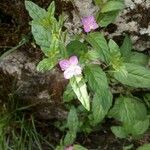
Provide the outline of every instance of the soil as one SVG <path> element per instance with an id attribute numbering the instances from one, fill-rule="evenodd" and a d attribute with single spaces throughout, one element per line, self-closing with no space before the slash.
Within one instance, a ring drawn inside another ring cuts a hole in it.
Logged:
<path id="1" fill-rule="evenodd" d="M 29 23 L 30 19 L 24 5 L 24 0 L 1 0 L 0 3 L 0 55 L 4 53 L 11 48 L 17 45 L 18 45 L 19 41 L 30 32 L 30 28 Z M 112 124 L 112 120 L 106 120 L 103 124 L 101 128 L 101 131 L 94 132 L 89 135 L 84 135 L 80 134 L 77 139 L 77 142 L 86 147 L 93 150 L 99 149 L 104 150 L 122 150 L 123 146 L 127 146 L 131 144 L 135 144 L 134 145 L 133 149 L 137 149 L 135 148 L 145 143 L 149 143 L 150 141 L 150 133 L 145 134 L 141 139 L 135 140 L 135 141 L 130 139 L 122 140 L 115 138 L 115 136 L 111 133 L 110 128 L 110 124 Z M 49 120 L 38 120 L 38 128 L 39 132 L 46 134 L 47 132 L 51 132 L 52 134 L 52 140 L 56 145 L 61 138 L 62 133 L 52 126 L 52 124 L 49 124 Z M 34 48 L 32 45 L 32 37 L 29 42 L 20 48 L 18 49 L 21 50 L 29 50 L 25 52 L 35 60 L 41 58 L 42 54 L 39 48 Z M 60 0 L 56 0 L 56 16 L 60 16 L 58 15 L 62 13 L 62 11 L 67 11 L 68 13 L 72 10 L 74 9 L 71 3 L 69 2 L 65 2 Z M 0 78 L 0 83 L 1 85 L 5 85 L 5 93 L 4 91 L 2 96 L 1 94 L 0 96 L 3 100 L 7 98 L 10 90 L 11 90 L 9 85 L 13 82 L 11 78 L 4 79 L 1 75 Z M 148 25 L 148 21 L 150 20 L 150 16 L 146 15 L 150 10 L 143 10 L 139 5 L 139 11 L 143 13 L 144 15 L 142 19 L 139 23 L 143 27 L 147 27 Z M 46 9 L 49 4 L 50 4 L 51 0 L 34 0 L 38 5 Z M 112 24 L 105 29 L 110 33 L 112 33 L 116 30 L 117 26 Z M 117 37 L 116 40 L 119 43 L 121 43 L 123 38 Z M 134 16 L 134 11 L 130 14 L 127 14 Z M 148 38 L 143 35 L 143 40 Z M 55 91 L 56 93 L 57 91 L 57 87 L 56 87 Z M 53 120 L 50 121 L 53 122 Z"/>

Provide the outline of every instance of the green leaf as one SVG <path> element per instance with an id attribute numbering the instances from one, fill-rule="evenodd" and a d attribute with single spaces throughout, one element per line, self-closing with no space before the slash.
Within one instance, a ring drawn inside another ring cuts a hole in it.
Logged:
<path id="1" fill-rule="evenodd" d="M 135 135 L 141 135 L 148 129 L 149 125 L 149 119 L 147 119 L 143 121 L 137 121 L 136 124 L 135 123 L 132 130 L 132 134 Z"/>
<path id="2" fill-rule="evenodd" d="M 103 5 L 103 6 L 101 10 L 102 13 L 107 12 L 118 10 L 122 10 L 124 7 L 124 3 L 120 2 L 121 1 L 112 0 L 107 2 Z"/>
<path id="3" fill-rule="evenodd" d="M 116 41 L 114 41 L 111 39 L 110 39 L 108 44 L 110 52 L 111 53 L 120 53 L 120 48 L 119 47 L 115 42 Z M 120 55 L 121 55 L 122 54 L 120 54 Z"/>
<path id="4" fill-rule="evenodd" d="M 42 60 L 42 62 L 41 60 L 37 66 L 37 71 L 43 72 L 46 71 L 51 70 L 57 63 L 57 61 L 53 59 L 49 58 L 46 58 Z"/>
<path id="5" fill-rule="evenodd" d="M 78 129 L 79 123 L 77 113 L 75 108 L 73 107 L 72 107 L 68 115 L 67 124 L 68 127 L 71 132 L 75 132 L 76 133 Z"/>
<path id="6" fill-rule="evenodd" d="M 123 84 L 134 87 L 149 88 L 150 86 L 150 70 L 144 67 L 138 65 L 127 63 L 123 64 L 125 65 L 125 68 L 127 72 L 126 75 L 123 75 L 120 71 L 116 71 L 114 74 L 115 79 L 116 79 L 122 83 Z"/>
<path id="7" fill-rule="evenodd" d="M 55 150 L 64 150 L 64 146 L 57 146 Z"/>
<path id="8" fill-rule="evenodd" d="M 133 137 L 137 137 L 143 134 L 148 128 L 149 124 L 149 120 L 147 115 L 147 111 L 145 105 L 137 99 L 132 97 L 119 97 L 115 102 L 115 103 L 114 107 L 110 110 L 109 115 L 109 117 L 112 117 L 122 122 L 122 127 L 119 126 L 115 127 L 111 127 L 112 131 L 117 137 L 124 138 L 131 134 Z"/>
<path id="9" fill-rule="evenodd" d="M 84 147 L 80 145 L 75 144 L 74 147 L 73 145 L 74 150 L 89 150 Z"/>
<path id="10" fill-rule="evenodd" d="M 47 17 L 47 12 L 43 9 L 34 3 L 30 1 L 25 0 L 27 1 L 25 1 L 25 6 L 28 11 L 30 16 L 33 18 L 31 19 L 38 20 L 44 18 L 46 15 Z"/>
<path id="11" fill-rule="evenodd" d="M 63 94 L 63 101 L 65 102 L 69 102 L 74 99 L 78 99 L 77 98 L 70 84 L 68 84 L 66 88 L 64 93 Z"/>
<path id="12" fill-rule="evenodd" d="M 98 55 L 97 51 L 93 50 L 89 50 L 86 54 L 87 58 L 91 61 L 95 61 L 101 59 L 99 57 L 99 53 Z"/>
<path id="13" fill-rule="evenodd" d="M 145 144 L 141 146 L 136 150 L 150 150 L 150 144 Z"/>
<path id="14" fill-rule="evenodd" d="M 112 126 L 111 129 L 112 131 L 117 137 L 122 138 L 126 138 L 127 136 L 127 134 L 123 127 L 117 126 Z"/>
<path id="15" fill-rule="evenodd" d="M 49 16 L 54 16 L 55 10 L 55 3 L 56 2 L 52 1 L 48 8 L 48 13 L 51 15 Z"/>
<path id="16" fill-rule="evenodd" d="M 74 142 L 76 138 L 76 133 L 71 131 L 68 131 L 64 139 L 64 144 L 65 146 L 72 145 Z"/>
<path id="17" fill-rule="evenodd" d="M 129 36 L 126 35 L 123 42 L 122 46 L 120 48 L 122 56 L 126 58 L 128 60 L 129 57 L 131 53 L 132 47 L 132 42 Z"/>
<path id="18" fill-rule="evenodd" d="M 112 65 L 112 68 L 115 70 L 122 70 L 123 73 L 123 59 L 122 59 L 119 46 L 112 40 L 109 40 L 109 44 L 108 42 L 110 53 L 110 57 L 109 62 L 110 60 L 110 65 Z"/>
<path id="19" fill-rule="evenodd" d="M 96 50 L 99 55 L 99 57 L 100 57 L 102 61 L 108 62 L 109 56 L 109 51 L 106 39 L 104 37 L 101 33 L 95 32 L 93 33 L 88 34 L 86 38 L 87 42 L 89 42 L 94 49 Z"/>
<path id="20" fill-rule="evenodd" d="M 83 43 L 77 40 L 73 40 L 75 41 L 72 41 L 68 44 L 66 50 L 67 48 L 67 52 L 69 56 L 75 55 L 79 57 L 84 54 L 84 53 L 88 51 L 88 50 L 87 46 Z"/>
<path id="21" fill-rule="evenodd" d="M 128 55 L 128 60 L 127 58 L 126 62 L 136 64 L 142 66 L 147 66 L 149 61 L 149 57 L 146 55 L 142 53 L 135 52 L 131 52 L 130 55 L 129 57 Z"/>
<path id="22" fill-rule="evenodd" d="M 90 87 L 95 94 L 95 95 L 92 102 L 92 114 L 93 118 L 92 119 L 91 124 L 93 124 L 93 126 L 102 121 L 107 113 L 112 104 L 112 96 L 109 90 L 109 88 L 106 75 L 98 65 L 88 65 L 90 66 L 86 66 L 85 69 L 84 74 L 85 72 L 85 77 Z"/>
<path id="23" fill-rule="evenodd" d="M 51 41 L 51 36 L 50 32 L 46 31 L 48 30 L 46 29 L 42 26 L 37 24 L 34 22 L 32 22 L 32 27 L 31 25 L 32 29 L 32 33 L 36 42 L 36 44 L 38 44 L 41 48 L 46 56 L 50 55 L 49 54 L 49 52 Z"/>
<path id="24" fill-rule="evenodd" d="M 108 89 L 108 85 L 107 78 L 105 72 L 103 72 L 103 70 L 97 65 L 90 65 L 86 66 L 84 71 L 85 77 L 88 82 L 89 85 L 93 92 L 99 93 L 102 91 L 100 90 L 107 89 Z"/>
<path id="25" fill-rule="evenodd" d="M 100 91 L 102 93 L 98 94 L 95 94 L 92 102 L 92 119 L 90 123 L 93 127 L 94 126 L 102 121 L 110 108 L 112 104 L 112 95 L 109 91 L 105 89 L 104 91 L 104 89 Z"/>
<path id="26" fill-rule="evenodd" d="M 90 102 L 87 90 L 86 84 L 83 78 L 81 77 L 83 76 L 74 76 L 74 77 L 70 79 L 70 83 L 72 87 L 72 88 L 79 100 L 85 108 L 89 111 L 90 109 Z"/>
<path id="27" fill-rule="evenodd" d="M 104 13 L 98 12 L 97 17 L 97 22 L 101 27 L 105 27 L 111 23 L 113 23 L 118 15 L 119 11 L 110 11 L 112 12 L 108 12 Z"/>
<path id="28" fill-rule="evenodd" d="M 137 120 L 143 120 L 147 119 L 147 112 L 146 108 L 144 104 L 138 100 L 134 98 L 128 97 L 121 97 L 117 99 L 116 99 L 114 107 L 110 110 L 109 115 L 109 116 L 114 118 L 120 121 L 127 123 L 131 123 L 131 124 L 135 122 L 137 122 Z"/>

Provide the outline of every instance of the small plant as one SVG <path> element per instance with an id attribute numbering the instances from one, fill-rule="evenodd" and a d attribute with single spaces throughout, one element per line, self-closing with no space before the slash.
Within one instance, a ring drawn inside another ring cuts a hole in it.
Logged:
<path id="1" fill-rule="evenodd" d="M 147 56 L 132 49 L 132 44 L 130 38 L 126 35 L 121 47 L 118 46 L 116 42 L 111 39 L 107 41 L 102 33 L 93 31 L 99 27 L 97 26 L 105 27 L 115 19 L 118 14 L 124 7 L 123 0 L 110 0 L 106 1 L 100 0 L 95 0 L 95 2 L 100 8 L 96 18 L 93 16 L 86 16 L 81 20 L 84 30 L 87 34 L 83 33 L 80 38 L 75 39 L 69 36 L 70 42 L 68 45 L 66 41 L 67 31 L 62 31 L 63 23 L 66 20 L 62 14 L 57 20 L 54 16 L 55 8 L 54 2 L 51 3 L 47 10 L 41 8 L 32 2 L 28 1 L 25 1 L 26 8 L 29 12 L 30 16 L 32 17 L 31 26 L 32 33 L 36 42 L 41 48 L 41 49 L 46 57 L 38 64 L 37 69 L 39 71 L 45 71 L 50 70 L 58 64 L 63 72 L 65 80 L 66 78 L 69 82 L 64 93 L 63 97 L 67 108 L 70 109 L 68 116 L 67 123 L 65 120 L 63 123 L 57 122 L 56 125 L 61 130 L 67 130 L 66 136 L 61 140 L 62 149 L 73 144 L 78 132 L 82 132 L 89 133 L 95 129 L 107 117 L 117 119 L 118 125 L 110 127 L 112 131 L 118 138 L 126 138 L 132 136 L 134 139 L 140 136 L 149 128 L 149 118 L 144 99 L 136 97 L 133 93 L 138 88 L 150 88 L 150 71 L 148 67 L 148 58 Z M 73 106 L 72 100 L 78 99 L 82 105 Z M 119 89 L 115 90 L 117 85 L 121 86 L 121 90 Z M 115 95 L 116 92 L 120 94 Z M 113 100 L 115 101 L 113 106 Z"/>

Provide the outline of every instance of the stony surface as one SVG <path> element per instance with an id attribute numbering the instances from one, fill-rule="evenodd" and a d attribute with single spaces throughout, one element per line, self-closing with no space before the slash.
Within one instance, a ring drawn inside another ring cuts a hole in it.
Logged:
<path id="1" fill-rule="evenodd" d="M 34 60 L 28 56 L 30 55 L 28 55 L 22 51 L 17 50 L 6 57 L 1 61 L 0 62 L 0 73 L 1 71 L 4 78 L 10 77 L 14 80 L 16 80 L 17 92 L 18 98 L 22 100 L 25 105 L 31 105 L 32 109 L 36 115 L 42 119 L 47 119 L 56 118 L 61 119 L 65 117 L 67 115 L 66 112 L 62 106 L 62 101 L 61 97 L 66 84 L 66 80 L 64 80 L 63 76 L 59 69 L 55 69 L 49 72 L 43 73 L 38 73 L 36 70 L 36 65 L 39 60 L 33 61 Z M 3 88 L 5 88 L 5 82 L 3 86 Z"/>
<path id="2" fill-rule="evenodd" d="M 118 39 L 116 38 L 117 36 L 120 40 L 120 37 L 126 33 L 130 35 L 134 45 L 134 48 L 140 51 L 149 50 L 150 50 L 150 2 L 149 0 L 125 0 L 125 5 L 126 5 L 125 9 L 121 12 L 115 22 L 110 26 L 108 26 L 109 30 L 102 30 L 107 37 Z M 82 30 L 80 20 L 83 16 L 94 15 L 95 15 L 98 9 L 97 7 L 93 5 L 92 0 L 76 0 L 75 3 L 76 8 L 77 6 L 78 14 L 77 12 L 73 10 L 72 12 L 73 16 L 73 20 L 71 21 L 69 20 L 65 25 L 68 29 L 71 35 L 75 33 L 81 34 Z"/>

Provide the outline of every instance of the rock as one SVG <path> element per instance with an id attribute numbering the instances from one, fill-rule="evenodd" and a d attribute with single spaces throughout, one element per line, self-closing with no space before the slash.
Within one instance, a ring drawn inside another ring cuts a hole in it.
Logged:
<path id="1" fill-rule="evenodd" d="M 149 50 L 150 50 L 150 41 L 149 43 L 150 37 L 150 4 L 149 0 L 125 0 L 125 5 L 126 5 L 125 9 L 121 12 L 114 23 L 110 25 L 105 29 L 102 29 L 101 32 L 105 32 L 104 33 L 108 38 L 112 38 L 116 40 L 123 40 L 123 37 L 122 37 L 125 33 L 129 34 L 133 42 L 133 48 L 140 51 Z M 70 36 L 76 34 L 80 34 L 82 31 L 81 18 L 84 16 L 91 15 L 95 15 L 98 9 L 97 7 L 93 5 L 92 0 L 75 0 L 74 3 L 77 8 L 77 11 L 73 10 L 72 12 L 73 16 L 73 19 L 66 22 L 65 25 L 68 30 L 70 34 Z M 121 41 L 116 41 L 119 42 Z"/>
<path id="2" fill-rule="evenodd" d="M 129 0 L 125 0 L 126 7 L 119 15 L 114 23 L 117 27 L 117 28 L 115 32 L 110 34 L 108 33 L 106 33 L 107 36 L 111 38 L 118 36 L 118 37 L 123 35 L 125 33 L 129 34 L 132 40 L 133 44 L 133 48 L 139 51 L 149 50 L 150 48 L 150 41 L 149 43 L 150 37 L 150 4 L 148 1 L 150 0 L 137 0 L 133 1 Z"/>
<path id="3" fill-rule="evenodd" d="M 2 72 L 3 77 L 7 77 L 9 76 L 14 80 L 16 80 L 17 91 L 17 95 L 20 100 L 23 101 L 24 105 L 28 105 L 31 106 L 33 112 L 41 119 L 50 119 L 54 118 L 61 119 L 66 117 L 67 113 L 63 107 L 62 102 L 62 95 L 67 82 L 63 77 L 63 75 L 58 68 L 56 68 L 51 71 L 49 71 L 45 73 L 40 73 L 36 71 L 37 59 L 36 61 L 32 61 L 32 59 L 25 53 L 26 49 L 25 51 L 16 51 L 12 53 L 3 59 L 0 63 L 0 72 Z"/>

